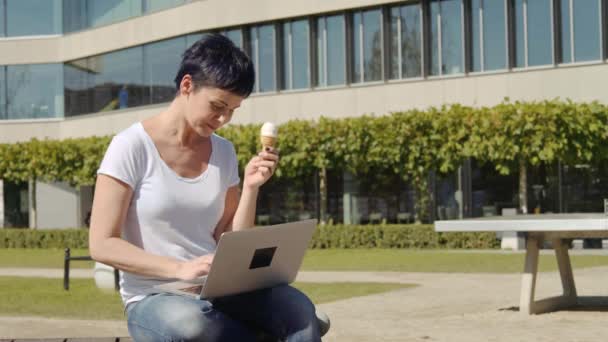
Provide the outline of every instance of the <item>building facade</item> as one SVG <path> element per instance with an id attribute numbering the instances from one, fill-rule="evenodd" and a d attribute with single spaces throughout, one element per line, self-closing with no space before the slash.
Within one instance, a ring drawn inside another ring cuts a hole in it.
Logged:
<path id="1" fill-rule="evenodd" d="M 257 74 L 255 92 L 234 115 L 234 123 L 284 122 L 293 119 L 337 118 L 398 111 L 454 103 L 475 106 L 492 106 L 506 99 L 521 100 L 565 99 L 608 102 L 602 84 L 608 75 L 607 0 L 429 0 L 407 1 L 365 0 L 199 0 L 0 0 L 0 144 L 39 138 L 59 139 L 112 134 L 160 111 L 174 96 L 173 79 L 183 50 L 207 32 L 222 32 L 245 50 L 255 62 Z M 472 159 L 453 175 L 433 176 L 434 200 L 431 217 L 444 219 L 499 214 L 505 208 L 517 207 L 517 177 L 499 175 L 490 167 L 478 165 Z M 349 174 L 330 174 L 328 208 L 334 222 L 407 221 L 413 210 L 412 189 L 396 177 L 386 185 L 370 184 Z M 529 172 L 531 206 L 541 212 L 600 211 L 606 181 L 603 165 L 582 165 L 568 168 L 558 164 L 542 166 Z M 32 198 L 38 200 L 37 221 L 40 227 L 81 226 L 90 207 L 91 189 L 73 189 L 63 184 L 41 184 L 33 197 L 29 185 L 4 182 L 0 221 L 6 226 L 28 225 Z M 318 193 L 315 178 L 303 184 L 272 184 L 260 199 L 260 215 L 263 220 L 278 221 L 318 215 Z"/>

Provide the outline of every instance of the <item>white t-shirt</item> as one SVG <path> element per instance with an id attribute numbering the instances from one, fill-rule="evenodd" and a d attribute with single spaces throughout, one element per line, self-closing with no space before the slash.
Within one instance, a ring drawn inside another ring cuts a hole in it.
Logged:
<path id="1" fill-rule="evenodd" d="M 206 171 L 195 178 L 184 178 L 175 173 L 162 159 L 151 138 L 144 129 L 141 123 L 137 123 L 113 137 L 97 173 L 111 176 L 128 184 L 134 190 L 122 232 L 122 238 L 152 254 L 171 257 L 180 260 L 187 260 L 216 251 L 216 242 L 213 237 L 214 230 L 223 213 L 225 197 L 228 188 L 239 184 L 238 164 L 234 147 L 229 141 L 214 134 L 211 138 L 212 151 Z M 168 281 L 138 275 L 121 271 L 121 295 L 125 305 L 141 300 L 147 295 L 158 292 L 152 286 Z"/>

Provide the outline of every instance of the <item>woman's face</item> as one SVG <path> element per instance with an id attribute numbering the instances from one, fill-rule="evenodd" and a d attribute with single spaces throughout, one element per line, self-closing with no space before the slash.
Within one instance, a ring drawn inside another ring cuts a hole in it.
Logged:
<path id="1" fill-rule="evenodd" d="M 199 136 L 208 137 L 231 120 L 234 110 L 239 107 L 244 98 L 241 96 L 222 89 L 209 87 L 201 87 L 188 93 L 186 97 L 186 120 L 192 128 Z"/>

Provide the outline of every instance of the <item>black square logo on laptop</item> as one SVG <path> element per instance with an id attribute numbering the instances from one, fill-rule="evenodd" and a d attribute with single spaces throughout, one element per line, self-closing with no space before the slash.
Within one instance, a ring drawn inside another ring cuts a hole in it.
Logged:
<path id="1" fill-rule="evenodd" d="M 271 266 L 270 265 L 277 247 L 269 247 L 267 248 L 256 249 L 253 256 L 252 261 L 251 259 L 250 269 L 254 269 L 259 268 Z"/>

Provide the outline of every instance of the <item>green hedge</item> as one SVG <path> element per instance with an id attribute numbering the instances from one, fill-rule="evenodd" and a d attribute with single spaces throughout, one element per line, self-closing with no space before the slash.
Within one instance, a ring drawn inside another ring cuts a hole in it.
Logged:
<path id="1" fill-rule="evenodd" d="M 364 226 L 326 225 L 320 225 L 315 232 L 310 247 L 319 249 L 330 248 L 445 248 L 484 249 L 498 248 L 500 244 L 495 233 L 439 233 L 435 232 L 432 225 L 368 225 Z M 41 230 L 19 229 L 0 229 L 0 248 L 88 248 L 88 229 Z"/>
<path id="2" fill-rule="evenodd" d="M 0 229 L 0 248 L 39 248 L 43 249 L 48 248 L 88 248 L 88 229 L 62 229 L 42 230 L 20 229 Z"/>
<path id="3" fill-rule="evenodd" d="M 500 242 L 497 238 L 495 233 L 436 233 L 432 225 L 367 225 L 363 226 L 341 225 L 326 225 L 318 227 L 313 237 L 312 247 L 321 249 L 326 248 L 424 248 L 432 249 L 441 248 L 486 249 L 500 248 Z"/>

